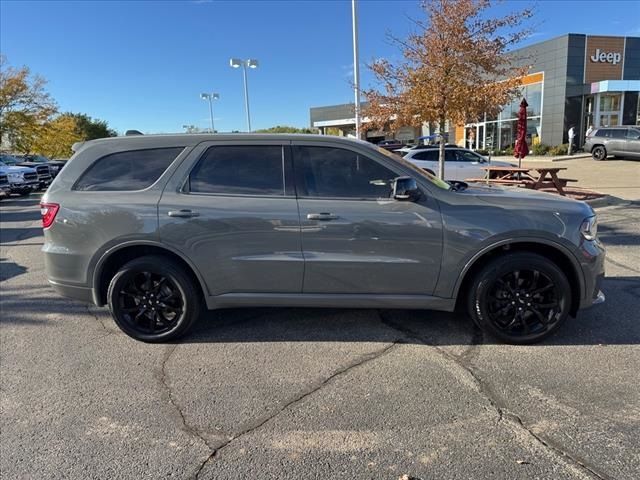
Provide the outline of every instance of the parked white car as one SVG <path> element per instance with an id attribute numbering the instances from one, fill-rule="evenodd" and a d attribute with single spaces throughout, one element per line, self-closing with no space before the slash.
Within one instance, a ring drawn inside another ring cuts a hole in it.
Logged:
<path id="1" fill-rule="evenodd" d="M 483 178 L 486 172 L 482 169 L 488 165 L 495 166 L 513 166 L 511 163 L 503 161 L 490 161 L 490 159 L 470 150 L 458 147 L 445 147 L 445 179 L 464 181 L 470 178 Z M 435 175 L 438 169 L 439 148 L 436 146 L 431 148 L 411 150 L 403 158 L 417 166 Z"/>

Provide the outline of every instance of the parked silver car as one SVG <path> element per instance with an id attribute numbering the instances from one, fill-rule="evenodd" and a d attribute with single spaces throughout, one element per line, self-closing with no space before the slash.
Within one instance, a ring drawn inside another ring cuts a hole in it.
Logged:
<path id="1" fill-rule="evenodd" d="M 46 192 L 41 206 L 45 241 L 43 248 L 47 277 L 59 293 L 99 305 L 108 304 L 116 323 L 128 335 L 147 342 L 167 341 L 187 332 L 203 308 L 262 306 L 413 308 L 443 310 L 466 309 L 479 326 L 504 341 L 523 344 L 538 341 L 557 330 L 568 316 L 605 299 L 599 287 L 604 273 L 604 250 L 596 235 L 596 216 L 588 204 L 541 192 L 442 181 L 394 155 L 369 143 L 330 136 L 300 135 L 192 135 L 122 136 L 83 143 Z"/>
<path id="2" fill-rule="evenodd" d="M 592 153 L 592 157 L 596 160 L 606 160 L 607 156 L 611 155 L 619 157 L 640 158 L 640 126 L 619 126 L 617 127 L 601 127 L 594 129 L 586 139 L 584 146 L 584 151 Z"/>

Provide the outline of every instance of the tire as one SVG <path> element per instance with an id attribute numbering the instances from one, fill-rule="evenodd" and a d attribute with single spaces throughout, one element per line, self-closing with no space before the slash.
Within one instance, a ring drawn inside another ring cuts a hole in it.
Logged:
<path id="1" fill-rule="evenodd" d="M 571 305 L 571 289 L 567 278 L 560 268 L 550 260 L 537 254 L 524 252 L 504 255 L 492 260 L 477 274 L 473 280 L 468 301 L 468 311 L 473 320 L 481 329 L 502 341 L 512 344 L 530 344 L 539 342 L 556 332 L 567 318 Z"/>
<path id="2" fill-rule="evenodd" d="M 607 156 L 607 152 L 604 146 L 597 145 L 599 146 L 595 146 L 592 150 L 592 157 L 594 160 L 601 161 L 606 160 Z"/>
<path id="3" fill-rule="evenodd" d="M 182 266 L 165 256 L 150 255 L 131 260 L 119 269 L 110 282 L 107 294 L 108 305 L 115 322 L 124 333 L 137 340 L 153 343 L 174 340 L 187 333 L 197 320 L 203 308 L 202 296 L 198 287 Z"/>

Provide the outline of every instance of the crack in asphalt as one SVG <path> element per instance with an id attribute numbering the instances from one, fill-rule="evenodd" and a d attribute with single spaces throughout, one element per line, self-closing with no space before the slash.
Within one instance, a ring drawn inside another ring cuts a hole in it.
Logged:
<path id="1" fill-rule="evenodd" d="M 234 441 L 260 428 L 294 405 L 323 388 L 337 378 L 360 366 L 377 359 L 384 355 L 399 344 L 405 343 L 400 340 L 395 340 L 383 348 L 358 357 L 358 359 L 340 368 L 321 381 L 312 385 L 294 398 L 286 402 L 275 412 L 254 422 L 254 424 L 230 437 L 227 441 L 221 442 L 211 453 L 200 466 L 194 476 L 190 478 L 198 479 L 205 466 L 217 456 L 220 452 Z"/>
<path id="2" fill-rule="evenodd" d="M 175 410 L 180 418 L 181 422 L 183 426 L 183 430 L 196 439 L 202 442 L 209 451 L 216 452 L 216 447 L 212 446 L 202 433 L 196 428 L 192 426 L 188 423 L 181 407 L 174 397 L 172 389 L 167 381 L 166 365 L 173 354 L 176 350 L 179 344 L 175 344 L 166 350 L 161 366 L 160 373 L 160 382 L 166 391 L 169 402 Z M 202 467 L 200 466 L 192 478 L 196 478 Z"/>
<path id="3" fill-rule="evenodd" d="M 612 478 L 588 463 L 584 460 L 569 452 L 559 443 L 546 438 L 536 433 L 528 426 L 522 420 L 518 415 L 508 410 L 506 404 L 494 390 L 474 371 L 473 367 L 469 361 L 468 350 L 477 348 L 481 343 L 476 344 L 459 356 L 455 356 L 444 350 L 433 342 L 412 330 L 389 319 L 385 313 L 379 312 L 382 323 L 404 334 L 407 338 L 415 340 L 424 345 L 430 346 L 445 359 L 453 362 L 471 376 L 479 391 L 483 395 L 498 414 L 497 424 L 507 421 L 511 424 L 523 430 L 538 443 L 557 456 L 561 458 L 574 467 L 600 480 L 608 480 Z M 475 332 L 472 343 L 476 337 Z"/>
<path id="4" fill-rule="evenodd" d="M 108 336 L 108 335 L 116 333 L 115 331 L 107 327 L 102 319 L 98 316 L 96 312 L 91 309 L 93 305 L 91 304 L 87 304 L 85 305 L 87 313 L 93 317 L 99 324 L 106 333 L 107 334 L 100 337 L 96 337 L 98 338 L 102 338 Z"/>

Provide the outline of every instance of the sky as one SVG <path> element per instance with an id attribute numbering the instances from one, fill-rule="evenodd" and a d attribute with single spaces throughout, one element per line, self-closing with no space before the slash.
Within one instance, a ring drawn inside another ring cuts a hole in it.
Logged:
<path id="1" fill-rule="evenodd" d="M 242 73 L 229 67 L 230 57 L 259 59 L 259 68 L 247 71 L 253 130 L 278 125 L 309 127 L 309 107 L 353 102 L 352 77 L 353 65 L 350 0 L 228 1 L 32 1 L 0 0 L 0 50 L 11 66 L 25 66 L 48 80 L 47 89 L 63 111 L 80 112 L 104 120 L 121 133 L 128 129 L 137 129 L 147 133 L 183 131 L 182 125 L 209 126 L 208 103 L 200 98 L 200 92 L 217 92 L 221 98 L 214 103 L 215 128 L 220 131 L 246 130 Z M 522 46 L 569 33 L 640 36 L 640 0 L 615 1 L 507 0 L 490 10 L 498 15 L 532 6 L 536 12 L 531 24 L 535 31 Z M 374 86 L 373 77 L 365 65 L 378 58 L 400 59 L 399 50 L 389 42 L 388 33 L 403 38 L 414 28 L 410 18 L 422 18 L 418 1 L 359 0 L 359 39 L 362 88 Z"/>

